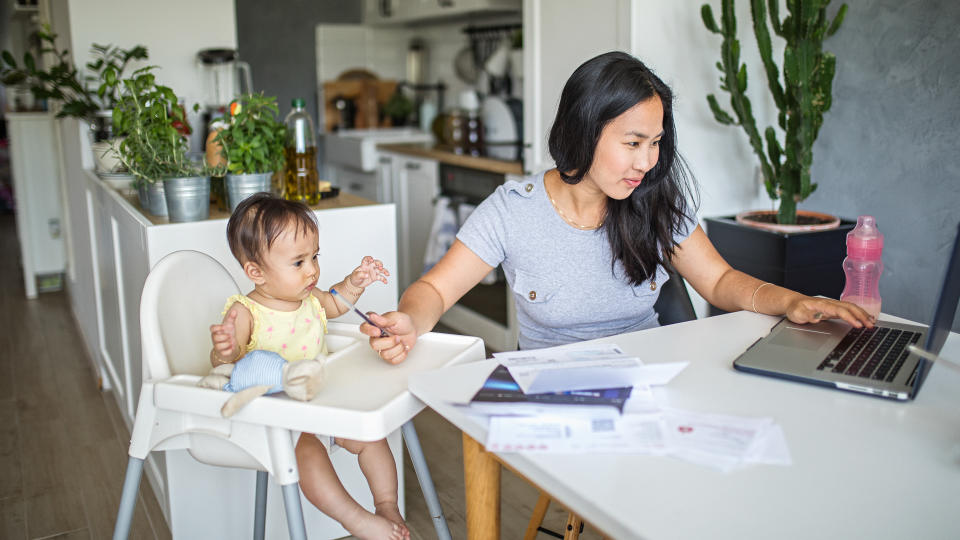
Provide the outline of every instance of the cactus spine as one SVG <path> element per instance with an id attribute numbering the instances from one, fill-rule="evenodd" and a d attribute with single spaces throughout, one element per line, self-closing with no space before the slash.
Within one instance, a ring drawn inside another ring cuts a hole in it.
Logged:
<path id="1" fill-rule="evenodd" d="M 757 127 L 750 101 L 746 94 L 747 84 L 746 65 L 740 62 L 740 45 L 736 35 L 735 0 L 721 0 L 721 25 L 717 25 L 710 5 L 704 4 L 701 9 L 701 16 L 707 29 L 722 36 L 721 59 L 716 65 L 720 72 L 721 89 L 730 94 L 730 105 L 737 120 L 722 109 L 713 93 L 706 98 L 716 120 L 725 125 L 739 124 L 746 133 L 753 151 L 759 158 L 766 189 L 771 199 L 779 199 L 778 223 L 791 224 L 796 223 L 796 204 L 806 199 L 818 186 L 810 180 L 813 145 L 823 121 L 823 114 L 831 107 L 831 90 L 836 64 L 836 56 L 822 50 L 823 40 L 837 32 L 847 11 L 847 5 L 843 4 L 831 22 L 825 14 L 831 0 L 786 0 L 788 15 L 781 21 L 779 15 L 779 0 L 750 0 L 754 32 L 771 94 L 778 109 L 778 125 L 785 133 L 782 146 L 773 127 L 767 126 L 762 136 Z M 778 65 L 773 61 L 770 29 L 785 41 L 782 84 Z"/>

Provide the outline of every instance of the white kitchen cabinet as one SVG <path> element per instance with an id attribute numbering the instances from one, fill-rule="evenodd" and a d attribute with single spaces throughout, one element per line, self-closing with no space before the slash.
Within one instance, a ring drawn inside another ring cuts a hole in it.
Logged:
<path id="1" fill-rule="evenodd" d="M 615 50 L 632 51 L 634 23 L 637 0 L 593 0 L 586 2 L 579 0 L 523 0 L 524 65 L 524 169 L 528 174 L 553 167 L 547 148 L 548 133 L 555 117 L 562 89 L 567 79 L 581 63 L 601 53 Z M 576 21 L 576 34 L 590 39 L 571 39 L 570 21 Z"/>
<path id="2" fill-rule="evenodd" d="M 378 202 L 383 202 L 383 195 L 378 187 L 377 173 L 361 171 L 344 166 L 332 165 L 328 166 L 329 173 L 328 178 L 333 184 L 339 186 L 342 193 L 347 193 L 373 201 Z"/>
<path id="3" fill-rule="evenodd" d="M 33 298 L 37 296 L 39 280 L 41 290 L 45 285 L 59 288 L 65 267 L 65 255 L 62 231 L 61 190 L 58 129 L 53 113 L 40 112 L 36 113 L 7 113 L 6 118 L 10 149 L 11 171 L 16 208 L 16 224 L 24 276 L 26 298 Z"/>
<path id="4" fill-rule="evenodd" d="M 397 217 L 398 253 L 398 282 L 401 292 L 422 275 L 424 258 L 434 214 L 434 201 L 440 194 L 438 162 L 435 160 L 389 153 L 384 153 L 381 165 L 381 179 L 386 182 L 386 174 L 390 175 L 389 181 L 392 185 L 393 199 L 396 206 Z"/>
<path id="5" fill-rule="evenodd" d="M 521 11 L 521 0 L 364 0 L 363 19 L 365 24 L 399 24 L 452 17 L 481 14 L 515 13 Z"/>

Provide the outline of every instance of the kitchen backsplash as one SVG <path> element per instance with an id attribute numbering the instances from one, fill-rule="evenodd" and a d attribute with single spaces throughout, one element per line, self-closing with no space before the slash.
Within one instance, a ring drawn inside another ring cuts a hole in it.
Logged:
<path id="1" fill-rule="evenodd" d="M 359 24 L 321 24 L 316 27 L 318 105 L 319 115 L 324 116 L 325 97 L 323 93 L 323 83 L 334 80 L 345 71 L 359 68 L 368 70 L 381 79 L 403 80 L 406 75 L 406 61 L 408 47 L 412 39 L 418 38 L 424 43 L 426 51 L 425 79 L 429 84 L 442 80 L 447 86 L 445 93 L 445 106 L 457 105 L 457 97 L 463 90 L 474 88 L 460 80 L 455 73 L 454 62 L 457 53 L 469 45 L 468 36 L 462 30 L 469 25 L 480 26 L 510 24 L 518 24 L 522 21 L 520 15 L 505 15 L 501 16 L 476 18 L 469 21 L 436 23 L 411 27 L 376 27 Z M 319 126 L 325 126 L 325 119 L 320 117 Z"/>

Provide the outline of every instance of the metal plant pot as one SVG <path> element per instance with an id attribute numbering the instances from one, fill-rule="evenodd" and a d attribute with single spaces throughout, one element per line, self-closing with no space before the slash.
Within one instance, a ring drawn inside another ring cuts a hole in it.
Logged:
<path id="1" fill-rule="evenodd" d="M 137 184 L 139 200 L 142 208 L 152 215 L 160 217 L 167 217 L 167 206 L 165 198 L 163 183 L 158 181 L 154 182 L 139 180 Z"/>
<path id="2" fill-rule="evenodd" d="M 173 222 L 185 222 L 203 220 L 209 218 L 210 196 L 210 178 L 206 176 L 194 176 L 192 177 L 168 178 L 163 180 L 163 187 L 165 194 L 169 220 Z"/>
<path id="3" fill-rule="evenodd" d="M 225 189 L 231 213 L 235 210 L 238 204 L 243 200 L 258 192 L 271 192 L 271 178 L 274 173 L 257 173 L 253 174 L 229 174 L 225 176 Z"/>

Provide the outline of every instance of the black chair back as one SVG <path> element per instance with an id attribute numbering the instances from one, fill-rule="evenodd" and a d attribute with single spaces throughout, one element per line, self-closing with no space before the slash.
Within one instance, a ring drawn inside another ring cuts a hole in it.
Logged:
<path id="1" fill-rule="evenodd" d="M 654 307 L 659 316 L 659 321 L 662 326 L 696 319 L 697 317 L 682 277 L 672 269 L 667 268 L 670 279 L 661 285 L 659 297 Z"/>

